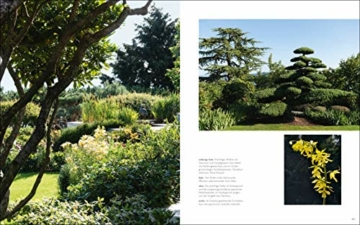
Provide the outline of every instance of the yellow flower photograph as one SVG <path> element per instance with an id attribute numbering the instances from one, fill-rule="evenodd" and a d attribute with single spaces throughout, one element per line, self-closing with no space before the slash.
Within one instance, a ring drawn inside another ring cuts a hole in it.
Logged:
<path id="1" fill-rule="evenodd" d="M 341 205 L 341 135 L 285 135 L 284 141 L 285 145 L 284 182 L 285 189 L 284 204 L 289 205 L 303 204 L 304 205 Z"/>

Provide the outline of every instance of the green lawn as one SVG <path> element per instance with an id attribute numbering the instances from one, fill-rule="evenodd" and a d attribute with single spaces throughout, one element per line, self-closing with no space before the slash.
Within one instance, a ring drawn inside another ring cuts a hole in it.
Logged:
<path id="1" fill-rule="evenodd" d="M 15 200 L 19 200 L 28 195 L 32 188 L 37 176 L 37 173 L 22 173 L 18 174 L 10 188 L 10 202 L 14 202 Z M 58 183 L 58 179 L 59 173 L 45 173 L 35 195 L 31 201 L 36 200 L 40 200 L 46 197 L 48 198 L 53 197 L 57 197 L 59 192 Z"/>
<path id="2" fill-rule="evenodd" d="M 327 130 L 335 130 L 356 131 L 360 130 L 360 127 L 356 125 L 346 126 L 300 126 L 296 125 L 280 124 L 257 124 L 253 125 L 246 125 L 234 126 L 226 128 L 225 130 L 237 130 L 241 131 L 254 130 L 314 130 L 318 131 Z"/>

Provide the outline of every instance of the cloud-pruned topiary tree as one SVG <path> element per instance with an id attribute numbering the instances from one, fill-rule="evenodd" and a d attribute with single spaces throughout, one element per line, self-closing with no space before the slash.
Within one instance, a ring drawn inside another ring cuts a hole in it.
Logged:
<path id="1" fill-rule="evenodd" d="M 263 103 L 267 105 L 282 102 L 287 105 L 287 110 L 291 111 L 296 105 L 309 104 L 329 106 L 333 104 L 341 104 L 346 106 L 350 106 L 354 93 L 331 88 L 331 84 L 327 82 L 327 78 L 318 69 L 322 69 L 327 67 L 320 59 L 308 56 L 314 53 L 314 50 L 307 47 L 302 47 L 293 51 L 294 53 L 299 55 L 289 60 L 294 63 L 293 65 L 286 67 L 287 72 L 279 77 L 275 82 L 279 86 L 276 88 L 270 88 L 259 91 L 255 94 L 255 97 L 259 103 Z M 281 110 L 285 113 L 286 110 Z"/>

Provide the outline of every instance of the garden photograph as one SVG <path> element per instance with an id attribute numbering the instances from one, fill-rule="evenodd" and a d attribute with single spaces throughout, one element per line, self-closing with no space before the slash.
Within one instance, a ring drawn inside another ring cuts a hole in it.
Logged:
<path id="1" fill-rule="evenodd" d="M 1 1 L 0 24 L 0 224 L 170 224 L 180 224 L 180 35 L 179 2 L 130 1 L 78 0 L 34 1 L 22 0 L 18 1 Z"/>
<path id="2" fill-rule="evenodd" d="M 284 191 L 284 205 L 341 205 L 341 135 L 285 135 L 284 140 Z"/>
<path id="3" fill-rule="evenodd" d="M 320 20 L 310 19 L 289 20 L 281 19 L 263 20 L 230 20 L 200 19 L 199 24 L 199 131 L 220 130 L 352 130 L 358 131 L 360 123 L 360 83 L 359 20 L 351 19 L 324 19 Z"/>

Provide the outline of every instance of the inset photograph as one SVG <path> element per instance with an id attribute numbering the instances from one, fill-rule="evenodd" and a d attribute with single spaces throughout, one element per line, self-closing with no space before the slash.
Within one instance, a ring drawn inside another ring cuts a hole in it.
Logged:
<path id="1" fill-rule="evenodd" d="M 360 69 L 359 36 L 359 20 L 344 20 L 199 20 L 199 130 L 334 130 L 359 130 L 360 113 L 359 109 L 360 101 L 359 95 Z"/>
<path id="2" fill-rule="evenodd" d="M 284 140 L 285 159 L 284 168 L 284 205 L 341 205 L 341 135 L 285 135 Z"/>

